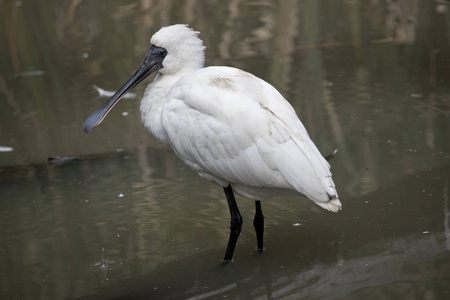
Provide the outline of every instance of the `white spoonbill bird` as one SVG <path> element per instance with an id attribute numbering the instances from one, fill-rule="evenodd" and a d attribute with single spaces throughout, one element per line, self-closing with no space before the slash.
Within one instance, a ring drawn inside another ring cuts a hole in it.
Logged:
<path id="1" fill-rule="evenodd" d="M 257 237 L 257 250 L 263 251 L 264 218 L 260 201 L 285 191 L 302 194 L 329 211 L 337 212 L 341 206 L 328 164 L 311 139 L 289 102 L 270 84 L 251 74 L 236 68 L 220 66 L 204 67 L 204 47 L 196 32 L 187 26 L 178 24 L 161 28 L 150 40 L 152 44 L 139 68 L 125 84 L 102 106 L 93 113 L 83 124 L 84 131 L 88 132 L 100 124 L 115 104 L 128 92 L 153 72 L 159 72 L 153 81 L 148 85 L 140 105 L 143 124 L 159 141 L 169 143 L 179 158 L 202 177 L 217 183 L 224 189 L 231 216 L 230 236 L 223 262 L 231 261 L 242 224 L 242 219 L 233 193 L 255 200 L 256 206 L 254 225 Z"/>

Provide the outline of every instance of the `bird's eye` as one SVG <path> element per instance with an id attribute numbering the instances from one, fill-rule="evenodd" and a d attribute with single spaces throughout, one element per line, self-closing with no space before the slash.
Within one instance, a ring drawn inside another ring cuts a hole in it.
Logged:
<path id="1" fill-rule="evenodd" d="M 160 48 L 159 55 L 163 56 L 164 58 L 167 54 L 167 50 L 163 48 Z"/>
<path id="2" fill-rule="evenodd" d="M 164 48 L 153 45 L 149 48 L 149 49 L 147 53 L 150 56 L 157 56 L 161 58 L 164 58 L 167 54 L 167 50 Z"/>

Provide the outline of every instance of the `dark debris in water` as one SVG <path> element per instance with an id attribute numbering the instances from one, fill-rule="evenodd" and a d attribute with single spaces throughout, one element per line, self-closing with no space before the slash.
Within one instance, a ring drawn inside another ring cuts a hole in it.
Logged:
<path id="1" fill-rule="evenodd" d="M 113 152 L 104 154 L 89 155 L 77 156 L 49 156 L 47 160 L 48 164 L 51 165 L 60 165 L 69 163 L 82 161 L 109 158 L 119 157 L 118 152 L 122 153 L 120 156 L 123 156 L 123 150 L 119 151 L 119 149 L 117 152 Z M 128 157 L 128 155 L 125 156 Z"/>
<path id="2" fill-rule="evenodd" d="M 80 161 L 85 159 L 84 157 L 78 156 L 51 156 L 49 157 L 48 158 L 48 163 L 51 165 L 58 165 L 67 163 L 75 161 Z"/>

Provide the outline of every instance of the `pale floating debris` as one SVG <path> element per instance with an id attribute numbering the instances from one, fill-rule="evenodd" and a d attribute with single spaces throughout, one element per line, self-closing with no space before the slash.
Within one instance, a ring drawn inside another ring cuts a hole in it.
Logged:
<path id="1" fill-rule="evenodd" d="M 110 97 L 114 95 L 115 93 L 115 91 L 111 91 L 105 90 L 95 85 L 94 84 L 94 89 L 96 89 L 100 97 Z M 121 98 L 135 98 L 136 96 L 136 94 L 134 93 L 127 93 Z"/>
<path id="2" fill-rule="evenodd" d="M 88 201 L 90 200 L 85 200 L 86 203 L 90 202 Z"/>
<path id="3" fill-rule="evenodd" d="M 301 226 L 303 224 L 299 223 L 296 223 L 292 224 L 292 226 L 297 227 L 297 226 Z"/>
<path id="4" fill-rule="evenodd" d="M 82 58 L 86 58 L 85 59 L 89 57 L 89 53 L 85 52 L 87 53 L 84 53 L 82 54 Z"/>
<path id="5" fill-rule="evenodd" d="M 117 196 L 120 197 L 124 197 L 124 194 L 121 193 Z"/>
<path id="6" fill-rule="evenodd" d="M 12 152 L 14 149 L 11 147 L 4 146 L 0 146 L 0 152 Z"/>
<path id="7" fill-rule="evenodd" d="M 128 112 L 122 112 L 122 116 L 128 116 Z"/>
<path id="8" fill-rule="evenodd" d="M 45 71 L 39 70 L 35 70 L 37 71 L 27 71 L 19 73 L 18 73 L 14 76 L 19 77 L 26 77 L 37 76 L 41 76 L 45 74 Z"/>
<path id="9" fill-rule="evenodd" d="M 411 97 L 416 98 L 421 98 L 422 96 L 422 94 L 417 94 L 413 93 L 412 92 Z"/>
<path id="10" fill-rule="evenodd" d="M 118 148 L 117 147 L 116 152 L 121 153 L 119 152 L 124 152 L 124 149 L 120 148 Z"/>
<path id="11" fill-rule="evenodd" d="M 427 231 L 425 231 L 421 233 L 425 234 L 429 234 L 431 232 Z"/>

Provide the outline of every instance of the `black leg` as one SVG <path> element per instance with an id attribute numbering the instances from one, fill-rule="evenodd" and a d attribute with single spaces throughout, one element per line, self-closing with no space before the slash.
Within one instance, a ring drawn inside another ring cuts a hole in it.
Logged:
<path id="1" fill-rule="evenodd" d="M 256 232 L 257 240 L 257 250 L 259 251 L 263 251 L 263 242 L 264 222 L 264 217 L 262 212 L 261 205 L 260 201 L 255 201 L 255 209 L 256 207 L 255 216 L 253 222 L 254 227 Z"/>
<path id="2" fill-rule="evenodd" d="M 225 255 L 223 263 L 229 263 L 232 259 L 233 253 L 240 233 L 243 221 L 238 208 L 231 186 L 230 185 L 226 188 L 224 190 L 227 200 L 230 212 L 231 217 L 230 228 L 230 235 Z"/>

